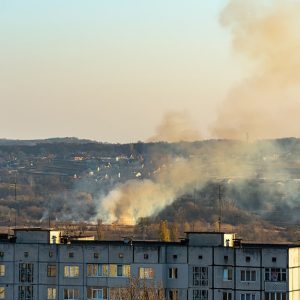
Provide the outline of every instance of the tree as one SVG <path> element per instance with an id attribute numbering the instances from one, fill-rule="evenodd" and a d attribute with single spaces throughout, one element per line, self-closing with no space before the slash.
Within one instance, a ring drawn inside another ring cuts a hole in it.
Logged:
<path id="1" fill-rule="evenodd" d="M 171 240 L 170 237 L 170 231 L 168 227 L 168 223 L 167 220 L 161 220 L 160 223 L 159 232 L 160 240 L 163 241 L 169 242 Z"/>
<path id="2" fill-rule="evenodd" d="M 178 241 L 179 237 L 179 227 L 177 222 L 173 222 L 171 228 L 170 233 L 171 241 Z"/>
<path id="3" fill-rule="evenodd" d="M 101 219 L 97 219 L 97 238 L 98 240 L 102 240 L 104 238 L 104 234 L 102 226 L 102 221 Z"/>
<path id="4" fill-rule="evenodd" d="M 190 230 L 190 224 L 187 222 L 185 222 L 184 225 L 184 232 L 189 232 Z"/>
<path id="5" fill-rule="evenodd" d="M 157 284 L 153 281 L 149 282 L 149 280 L 145 280 L 138 278 L 130 277 L 128 283 L 126 286 L 118 288 L 110 288 L 110 299 L 113 300 L 165 300 L 165 293 L 163 288 L 161 284 Z"/>

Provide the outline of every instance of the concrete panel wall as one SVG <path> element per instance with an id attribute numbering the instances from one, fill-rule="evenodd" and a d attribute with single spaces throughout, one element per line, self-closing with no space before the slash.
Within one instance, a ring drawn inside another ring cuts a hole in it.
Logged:
<path id="1" fill-rule="evenodd" d="M 144 246 L 134 246 L 134 262 L 137 263 L 159 263 L 160 257 L 159 258 L 160 251 L 160 247 L 158 246 L 148 246 L 150 247 Z"/>
<path id="2" fill-rule="evenodd" d="M 175 263 L 181 263 L 186 264 L 187 262 L 187 247 L 185 246 L 166 246 L 166 255 L 167 259 L 166 263 L 170 264 Z"/>
<path id="3" fill-rule="evenodd" d="M 166 279 L 167 284 L 165 285 L 171 288 L 188 288 L 188 281 L 189 277 L 188 270 L 188 265 L 186 264 L 168 264 L 166 267 L 167 278 Z M 169 268 L 177 268 L 177 272 L 178 276 L 177 278 L 169 278 Z"/>
<path id="4" fill-rule="evenodd" d="M 190 264 L 194 264 L 202 266 L 208 266 L 212 265 L 213 261 L 213 248 L 211 247 L 199 247 L 191 246 L 193 247 L 188 247 L 188 263 Z"/>

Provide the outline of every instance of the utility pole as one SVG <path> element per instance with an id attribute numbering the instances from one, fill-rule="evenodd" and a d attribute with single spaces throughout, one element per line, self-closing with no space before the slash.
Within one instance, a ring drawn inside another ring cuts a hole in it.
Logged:
<path id="1" fill-rule="evenodd" d="M 221 232 L 221 225 L 222 219 L 221 221 L 222 215 L 222 199 L 221 190 L 221 186 L 219 183 L 218 190 L 218 198 L 219 210 L 218 225 L 218 231 Z"/>
<path id="2" fill-rule="evenodd" d="M 246 132 L 246 142 L 248 145 L 249 141 L 249 132 Z"/>
<path id="3" fill-rule="evenodd" d="M 194 190 L 193 195 L 193 199 L 194 213 L 196 210 L 196 190 Z M 192 227 L 192 231 L 195 232 L 195 219 L 193 219 Z"/>
<path id="4" fill-rule="evenodd" d="M 17 205 L 17 171 L 15 171 L 14 182 L 14 197 L 15 205 Z M 14 226 L 16 230 L 17 224 L 17 218 L 18 210 L 16 206 L 15 215 L 15 221 L 14 224 L 15 222 Z"/>

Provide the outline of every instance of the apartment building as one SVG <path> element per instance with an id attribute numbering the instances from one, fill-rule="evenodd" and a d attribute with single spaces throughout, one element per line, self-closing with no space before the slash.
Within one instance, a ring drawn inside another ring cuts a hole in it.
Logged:
<path id="1" fill-rule="evenodd" d="M 138 278 L 147 284 L 151 285 L 155 283 L 160 286 L 168 299 L 214 300 L 300 300 L 300 247 L 292 244 L 246 244 L 235 238 L 235 234 L 230 234 L 211 232 L 188 232 L 185 239 L 179 242 L 139 241 L 128 239 L 121 241 L 83 241 L 61 238 L 58 232 L 41 229 L 16 229 L 13 236 L 0 235 L 0 299 L 15 300 L 47 300 L 86 299 L 91 300 L 110 299 L 123 287 L 127 286 L 130 278 Z"/>

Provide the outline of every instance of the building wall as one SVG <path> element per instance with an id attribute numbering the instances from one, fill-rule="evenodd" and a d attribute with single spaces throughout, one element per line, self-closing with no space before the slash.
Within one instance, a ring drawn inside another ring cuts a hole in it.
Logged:
<path id="1" fill-rule="evenodd" d="M 224 293 L 232 293 L 232 300 L 240 300 L 243 294 L 255 295 L 255 300 L 264 299 L 265 292 L 288 293 L 289 297 L 285 299 L 299 300 L 300 280 L 300 248 L 275 247 L 269 246 L 244 246 L 240 248 L 217 246 L 210 246 L 198 244 L 152 243 L 125 243 L 119 242 L 84 242 L 69 244 L 0 243 L 0 252 L 4 253 L 0 258 L 0 264 L 5 266 L 5 276 L 0 276 L 0 286 L 5 287 L 6 293 L 5 299 L 14 300 L 18 299 L 19 286 L 31 285 L 33 290 L 34 299 L 47 299 L 47 288 L 54 286 L 57 290 L 57 299 L 63 300 L 64 289 L 71 288 L 79 289 L 80 299 L 87 299 L 87 287 L 119 288 L 128 285 L 130 279 L 123 276 L 113 277 L 89 277 L 87 273 L 87 264 L 101 264 L 130 265 L 132 277 L 138 277 L 140 268 L 149 268 L 153 270 L 155 285 L 165 288 L 167 297 L 171 291 L 177 290 L 180 300 L 193 299 L 193 296 L 201 294 L 207 295 L 207 300 L 224 300 Z M 33 282 L 20 282 L 20 268 L 21 264 L 33 264 Z M 266 280 L 266 270 L 286 270 L 287 280 L 283 282 L 278 281 Z M 64 276 L 64 266 L 79 266 L 79 276 L 74 278 Z M 56 266 L 56 277 L 48 277 L 47 271 L 49 265 Z M 241 279 L 246 273 L 251 274 L 255 271 L 255 277 L 250 280 Z M 151 286 L 153 281 L 145 278 L 145 284 Z M 231 272 L 230 278 L 224 278 Z M 199 272 L 203 275 L 200 281 Z"/>
<path id="2" fill-rule="evenodd" d="M 299 300 L 300 298 L 300 267 L 299 269 L 300 263 L 300 248 L 290 248 L 288 252 L 289 266 L 289 270 L 288 274 L 289 278 L 289 299 L 292 300 Z"/>

